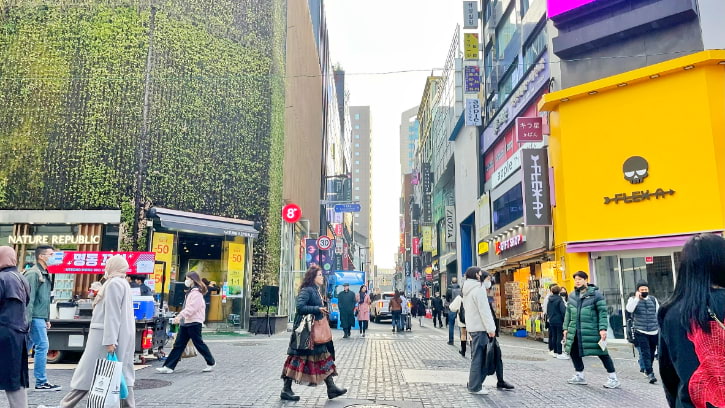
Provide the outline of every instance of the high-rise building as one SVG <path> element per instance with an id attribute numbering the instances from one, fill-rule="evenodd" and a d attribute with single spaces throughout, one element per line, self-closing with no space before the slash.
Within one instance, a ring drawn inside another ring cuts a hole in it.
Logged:
<path id="1" fill-rule="evenodd" d="M 359 262 L 363 264 L 362 269 L 367 270 L 364 264 L 371 262 L 370 256 L 372 215 L 371 206 L 372 201 L 371 180 L 371 118 L 369 106 L 350 106 L 350 117 L 352 128 L 352 197 L 352 201 L 360 201 L 361 211 L 353 214 L 354 220 L 353 227 L 355 240 L 361 251 L 359 255 Z"/>
<path id="2" fill-rule="evenodd" d="M 415 160 L 415 151 L 419 137 L 419 129 L 420 125 L 417 119 L 418 105 L 402 113 L 400 127 L 400 161 L 402 174 L 411 174 L 413 169 Z"/>

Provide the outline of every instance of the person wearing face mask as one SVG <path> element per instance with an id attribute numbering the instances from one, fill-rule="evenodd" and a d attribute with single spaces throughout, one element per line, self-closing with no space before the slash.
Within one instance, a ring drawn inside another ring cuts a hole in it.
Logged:
<path id="1" fill-rule="evenodd" d="M 634 338 L 635 344 L 640 353 L 640 359 L 643 365 L 650 384 L 655 384 L 657 380 L 652 367 L 659 339 L 659 327 L 657 319 L 657 315 L 659 308 L 659 303 L 654 296 L 649 296 L 649 288 L 647 282 L 639 281 L 636 287 L 635 295 L 629 298 L 626 307 L 626 311 L 632 314 L 634 326 Z"/>
<path id="2" fill-rule="evenodd" d="M 194 272 L 186 274 L 185 285 L 189 290 L 186 297 L 182 311 L 173 319 L 172 323 L 180 325 L 173 348 L 162 367 L 156 369 L 158 373 L 167 374 L 171 374 L 180 360 L 184 350 L 189 342 L 192 341 L 199 354 L 201 354 L 207 363 L 207 367 L 202 370 L 202 372 L 212 372 L 215 366 L 215 360 L 208 347 L 204 342 L 202 338 L 202 325 L 205 319 L 205 314 L 206 304 L 204 300 L 204 295 L 207 291 L 206 285 L 202 282 L 198 273 Z"/>

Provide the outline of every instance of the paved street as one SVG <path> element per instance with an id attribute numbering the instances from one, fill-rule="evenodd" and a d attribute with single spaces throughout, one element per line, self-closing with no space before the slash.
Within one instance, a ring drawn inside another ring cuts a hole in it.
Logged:
<path id="1" fill-rule="evenodd" d="M 337 382 L 350 390 L 344 397 L 331 401 L 327 399 L 324 386 L 314 388 L 295 385 L 295 391 L 303 398 L 297 403 L 284 403 L 279 400 L 280 383 L 279 376 L 287 345 L 288 335 L 245 337 L 207 336 L 211 349 L 218 361 L 218 369 L 212 373 L 200 373 L 205 364 L 200 357 L 181 361 L 174 375 L 159 375 L 153 369 L 161 364 L 154 361 L 151 366 L 137 371 L 137 403 L 139 407 L 281 407 L 294 406 L 317 407 L 373 406 L 406 408 L 421 407 L 583 407 L 666 407 L 661 385 L 649 385 L 640 373 L 629 348 L 624 346 L 613 352 L 622 383 L 622 389 L 608 391 L 601 386 L 606 380 L 606 374 L 598 359 L 586 359 L 588 386 L 567 386 L 566 381 L 572 374 L 571 361 L 552 360 L 548 355 L 545 344 L 506 336 L 501 339 L 507 380 L 517 386 L 514 392 L 491 391 L 490 396 L 472 396 L 464 389 L 470 360 L 462 358 L 458 353 L 458 348 L 446 345 L 447 330 L 433 329 L 429 320 L 424 328 L 414 327 L 412 333 L 392 334 L 388 324 L 372 324 L 368 338 L 342 339 L 340 331 L 335 333 L 339 376 Z M 72 370 L 49 370 L 49 381 L 61 384 L 65 391 L 57 393 L 43 393 L 29 392 L 31 405 L 57 403 L 68 388 Z M 495 379 L 488 378 L 485 384 L 495 386 Z M 6 399 L 0 399 L 0 406 L 7 404 Z"/>

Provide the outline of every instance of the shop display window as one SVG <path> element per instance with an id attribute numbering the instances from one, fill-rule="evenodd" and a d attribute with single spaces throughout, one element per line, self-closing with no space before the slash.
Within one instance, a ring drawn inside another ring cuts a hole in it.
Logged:
<path id="1" fill-rule="evenodd" d="M 523 206 L 522 185 L 520 183 L 505 193 L 501 197 L 494 201 L 493 210 L 493 214 L 494 230 L 497 230 L 523 217 Z"/>

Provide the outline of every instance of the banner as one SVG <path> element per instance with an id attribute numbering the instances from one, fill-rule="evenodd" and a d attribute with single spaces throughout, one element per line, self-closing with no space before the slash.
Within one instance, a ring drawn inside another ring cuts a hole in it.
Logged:
<path id="1" fill-rule="evenodd" d="M 481 79 L 480 72 L 480 68 L 477 66 L 464 66 L 464 75 L 465 93 L 476 93 L 480 92 Z"/>
<path id="2" fill-rule="evenodd" d="M 547 150 L 542 148 L 540 149 L 521 149 L 521 158 L 523 170 L 523 188 L 525 225 L 530 226 L 552 226 L 550 197 L 549 172 Z"/>
<path id="3" fill-rule="evenodd" d="M 305 252 L 306 252 L 305 256 L 306 268 L 310 269 L 311 264 L 320 265 L 319 255 L 319 251 L 317 245 L 317 240 L 313 238 L 314 239 L 306 239 L 305 244 Z"/>
<path id="4" fill-rule="evenodd" d="M 475 99 L 466 99 L 465 112 L 465 126 L 482 126 L 482 112 L 480 102 L 477 98 Z"/>
<path id="5" fill-rule="evenodd" d="M 234 294 L 240 294 L 243 286 L 246 260 L 245 256 L 246 248 L 244 243 L 228 242 L 228 260 L 227 258 L 228 271 L 227 280 L 230 292 Z"/>
<path id="6" fill-rule="evenodd" d="M 155 252 L 122 252 L 100 251 L 87 252 L 73 251 L 67 251 L 63 252 L 61 264 L 56 265 L 48 265 L 47 271 L 51 273 L 80 274 L 103 274 L 107 260 L 114 255 L 120 255 L 125 257 L 129 264 L 128 275 L 139 275 L 144 274 L 148 275 L 154 272 Z"/>
<path id="7" fill-rule="evenodd" d="M 463 1 L 464 23 L 463 29 L 478 29 L 478 1 Z"/>
<path id="8" fill-rule="evenodd" d="M 174 234 L 155 232 L 153 235 L 152 246 L 152 250 L 156 255 L 156 260 L 165 262 L 167 288 L 170 287 L 171 278 L 170 277 L 173 259 L 174 245 Z M 164 265 L 156 264 L 154 267 L 153 279 L 147 279 L 145 282 L 146 285 L 154 289 L 155 292 L 160 293 L 161 291 L 162 279 Z"/>
<path id="9" fill-rule="evenodd" d="M 433 231 L 432 226 L 422 226 L 421 228 L 422 230 L 423 252 L 432 252 L 433 248 Z"/>
<path id="10" fill-rule="evenodd" d="M 465 56 L 465 60 L 479 60 L 479 38 L 478 33 L 464 33 L 464 42 Z"/>
<path id="11" fill-rule="evenodd" d="M 420 238 L 416 237 L 413 237 L 412 240 L 412 254 L 418 256 L 416 255 L 420 255 Z"/>
<path id="12" fill-rule="evenodd" d="M 446 243 L 456 243 L 456 229 L 455 210 L 455 206 L 445 206 L 445 225 L 446 239 Z"/>

